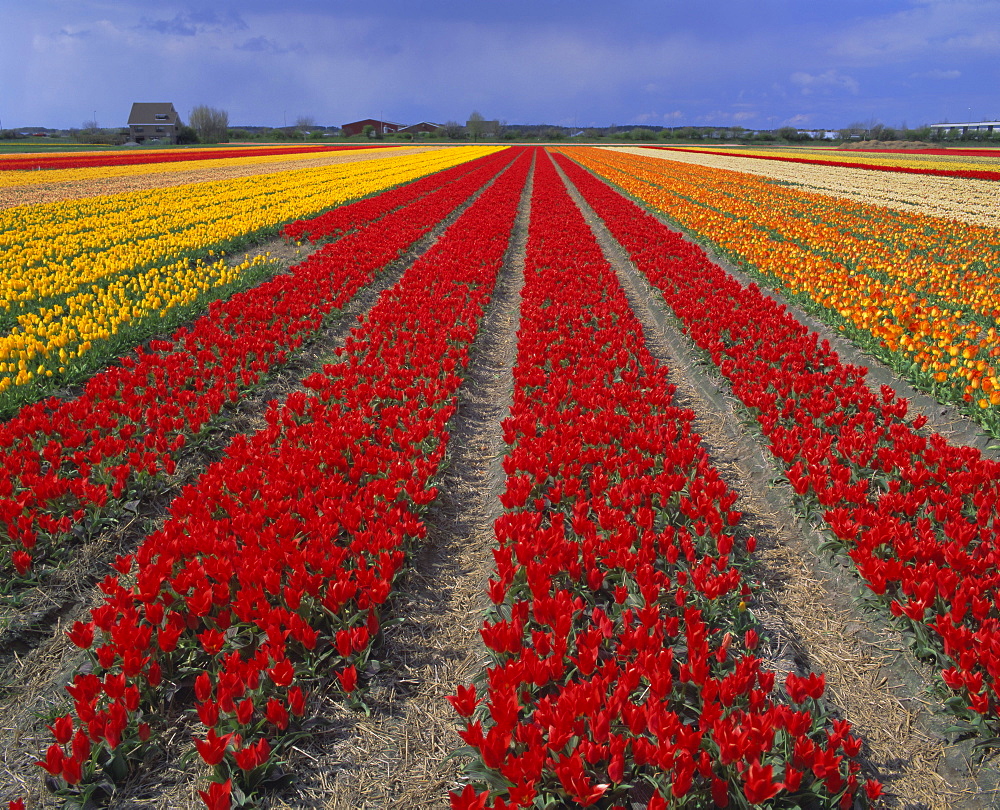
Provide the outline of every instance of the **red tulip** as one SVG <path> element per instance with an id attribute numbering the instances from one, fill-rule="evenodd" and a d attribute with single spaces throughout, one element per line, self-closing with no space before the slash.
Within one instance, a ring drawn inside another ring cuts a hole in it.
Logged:
<path id="1" fill-rule="evenodd" d="M 759 761 L 754 760 L 748 767 L 744 775 L 745 780 L 744 791 L 747 799 L 751 804 L 756 805 L 774 797 L 785 786 L 780 782 L 773 782 L 773 769 L 771 765 L 762 766 Z"/>
<path id="2" fill-rule="evenodd" d="M 212 783 L 207 792 L 199 790 L 199 794 L 204 802 L 208 810 L 230 810 L 231 804 L 231 790 L 232 786 L 231 779 L 223 783 Z"/>
<path id="3" fill-rule="evenodd" d="M 219 764 L 224 757 L 228 745 L 233 736 L 232 734 L 228 734 L 220 736 L 216 733 L 214 728 L 210 728 L 204 740 L 195 737 L 194 743 L 200 755 L 207 765 L 213 766 Z"/>

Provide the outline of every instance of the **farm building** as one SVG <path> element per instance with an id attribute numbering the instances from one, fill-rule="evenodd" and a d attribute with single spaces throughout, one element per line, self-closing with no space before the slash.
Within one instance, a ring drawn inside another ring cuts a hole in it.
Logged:
<path id="1" fill-rule="evenodd" d="M 433 133 L 440 129 L 444 125 L 430 122 L 424 121 L 418 123 L 406 126 L 399 130 L 400 132 L 407 133 Z"/>
<path id="2" fill-rule="evenodd" d="M 929 127 L 933 135 L 961 134 L 964 135 L 970 132 L 984 132 L 992 135 L 996 131 L 1000 130 L 1000 121 L 976 121 L 960 123 L 943 123 L 933 124 Z"/>
<path id="3" fill-rule="evenodd" d="M 402 130 L 404 125 L 399 123 L 384 121 L 376 119 L 364 119 L 342 125 L 343 133 L 349 136 L 362 134 L 366 126 L 372 126 L 375 133 L 380 134 L 388 134 L 398 132 Z"/>
<path id="4" fill-rule="evenodd" d="M 138 143 L 155 140 L 167 140 L 172 143 L 176 143 L 177 134 L 182 122 L 172 103 L 149 103 L 135 102 L 132 106 L 128 121 L 130 139 Z"/>

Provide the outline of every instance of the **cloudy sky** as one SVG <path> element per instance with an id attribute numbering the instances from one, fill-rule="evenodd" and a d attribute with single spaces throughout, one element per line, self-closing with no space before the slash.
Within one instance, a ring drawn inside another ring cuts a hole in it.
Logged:
<path id="1" fill-rule="evenodd" d="M 581 127 L 617 124 L 836 127 L 873 119 L 894 126 L 1000 117 L 1000 0 L 716 0 L 700 4 L 686 0 L 386 0 L 368 3 L 337 0 L 156 0 L 0 0 L 0 126 L 78 127 L 95 117 L 101 126 L 124 126 L 132 101 L 172 101 L 183 118 L 199 103 L 227 110 L 230 123 L 279 126 L 305 115 L 330 126 L 368 117 L 400 122 L 465 120 L 472 111 L 511 123 L 550 123 Z"/>

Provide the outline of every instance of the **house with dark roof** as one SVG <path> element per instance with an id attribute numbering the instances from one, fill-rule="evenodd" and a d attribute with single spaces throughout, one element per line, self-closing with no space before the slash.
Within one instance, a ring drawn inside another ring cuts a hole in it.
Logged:
<path id="1" fill-rule="evenodd" d="M 135 102 L 132 106 L 128 121 L 130 139 L 138 143 L 156 140 L 176 143 L 178 131 L 182 124 L 181 120 L 172 103 L 149 103 Z"/>

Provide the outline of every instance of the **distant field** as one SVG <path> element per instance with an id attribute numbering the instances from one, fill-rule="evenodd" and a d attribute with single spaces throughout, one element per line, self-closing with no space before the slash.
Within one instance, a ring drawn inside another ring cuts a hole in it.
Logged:
<path id="1" fill-rule="evenodd" d="M 77 144 L 66 141 L 50 141 L 46 139 L 35 139 L 28 141 L 0 141 L 0 154 L 6 154 L 64 152 L 72 152 L 103 151 L 109 148 L 104 145 Z"/>

